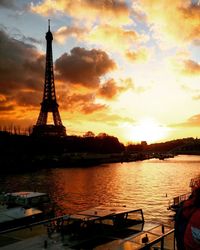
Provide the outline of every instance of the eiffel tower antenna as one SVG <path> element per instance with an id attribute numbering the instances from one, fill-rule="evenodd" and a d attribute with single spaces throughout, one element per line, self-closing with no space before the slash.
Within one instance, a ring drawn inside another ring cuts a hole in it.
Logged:
<path id="1" fill-rule="evenodd" d="M 33 132 L 32 133 L 33 135 L 42 136 L 47 136 L 51 135 L 58 136 L 65 136 L 66 134 L 66 130 L 62 123 L 58 108 L 59 106 L 56 99 L 55 85 L 54 82 L 53 60 L 52 46 L 53 36 L 50 30 L 50 18 L 48 21 L 48 31 L 46 34 L 47 47 L 46 48 L 46 62 L 45 77 L 44 86 L 43 99 L 41 104 L 41 108 L 38 119 L 36 124 L 33 128 Z M 48 113 L 52 113 L 54 125 L 48 125 L 47 123 Z"/>
<path id="2" fill-rule="evenodd" d="M 48 19 L 48 31 L 50 31 L 50 19 Z"/>

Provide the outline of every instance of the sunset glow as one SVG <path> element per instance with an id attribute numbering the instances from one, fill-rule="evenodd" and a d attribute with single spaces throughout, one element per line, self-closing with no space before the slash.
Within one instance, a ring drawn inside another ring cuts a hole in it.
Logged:
<path id="1" fill-rule="evenodd" d="M 152 143 L 157 141 L 161 141 L 162 139 L 167 137 L 167 134 L 169 129 L 160 125 L 153 120 L 149 119 L 143 119 L 138 125 L 134 126 L 131 132 L 131 138 L 134 138 L 131 140 L 139 141 L 137 142 L 145 141 L 148 143 Z"/>
<path id="2" fill-rule="evenodd" d="M 19 126 L 23 128 L 28 128 L 36 123 L 43 95 L 46 45 L 45 37 L 48 27 L 48 19 L 51 19 L 51 30 L 53 34 L 53 55 L 56 93 L 60 114 L 68 135 L 76 134 L 82 135 L 91 130 L 95 134 L 104 133 L 118 137 L 122 143 L 145 141 L 149 143 L 187 137 L 200 137 L 200 131 L 200 6 L 198 0 L 101 0 L 97 1 L 89 0 L 76 1 L 72 0 L 40 0 L 33 1 L 27 0 L 11 1 L 0 1 L 0 40 L 0 127 Z"/>

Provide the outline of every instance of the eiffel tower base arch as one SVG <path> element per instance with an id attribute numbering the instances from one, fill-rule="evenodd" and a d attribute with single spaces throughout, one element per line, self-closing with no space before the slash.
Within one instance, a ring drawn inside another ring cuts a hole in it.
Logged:
<path id="1" fill-rule="evenodd" d="M 66 128 L 62 125 L 37 125 L 33 126 L 33 128 L 32 135 L 41 137 L 42 136 L 57 136 L 61 137 L 66 136 Z"/>

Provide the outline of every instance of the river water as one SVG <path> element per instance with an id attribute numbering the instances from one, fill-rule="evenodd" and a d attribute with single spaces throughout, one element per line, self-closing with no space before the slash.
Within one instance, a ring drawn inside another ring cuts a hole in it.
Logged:
<path id="1" fill-rule="evenodd" d="M 17 191 L 34 190 L 49 193 L 56 204 L 57 211 L 63 213 L 73 213 L 81 210 L 100 205 L 104 205 L 121 206 L 125 205 L 136 209 L 142 207 L 145 219 L 168 223 L 172 222 L 173 212 L 167 210 L 169 200 L 178 195 L 186 193 L 190 191 L 189 185 L 190 179 L 200 175 L 200 156 L 189 156 L 183 155 L 163 160 L 153 159 L 149 160 L 125 163 L 104 164 L 104 165 L 85 168 L 63 168 L 46 170 L 42 170 L 36 173 L 16 175 L 0 176 L 0 191 L 10 192 Z"/>

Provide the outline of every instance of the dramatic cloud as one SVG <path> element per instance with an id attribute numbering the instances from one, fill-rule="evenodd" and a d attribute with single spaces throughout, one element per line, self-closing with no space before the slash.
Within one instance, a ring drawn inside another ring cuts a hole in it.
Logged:
<path id="1" fill-rule="evenodd" d="M 129 14 L 129 9 L 125 2 L 120 0 L 104 0 L 98 1 L 100 0 L 82 0 L 78 1 L 70 0 L 43 0 L 41 3 L 30 6 L 32 11 L 42 15 L 47 15 L 54 14 L 57 12 L 65 13 L 69 15 L 78 20 L 96 21 L 105 23 L 120 24 L 127 24 L 131 21 L 129 17 L 130 13 Z"/>
<path id="2" fill-rule="evenodd" d="M 96 116 L 95 117 L 95 121 L 100 122 L 106 123 L 112 126 L 119 126 L 119 124 L 127 123 L 134 124 L 135 122 L 135 120 L 127 116 L 118 114 L 114 114 L 107 112 L 101 112 Z"/>
<path id="3" fill-rule="evenodd" d="M 60 43 L 64 43 L 67 37 L 71 36 L 80 37 L 85 33 L 86 33 L 86 30 L 81 28 L 75 27 L 68 27 L 64 26 L 60 28 L 54 33 L 54 36 L 55 40 L 59 42 Z"/>
<path id="4" fill-rule="evenodd" d="M 71 17 L 72 24 L 69 25 L 72 27 L 62 27 L 55 33 L 55 37 L 58 42 L 63 43 L 69 35 L 74 36 L 83 42 L 95 44 L 101 48 L 111 51 L 119 52 L 123 53 L 137 43 L 146 42 L 147 38 L 147 34 L 135 32 L 134 20 L 130 17 L 133 12 L 129 3 L 119 0 L 82 0 L 78 1 L 68 0 L 59 0 L 55 1 L 51 0 L 43 0 L 41 3 L 30 6 L 32 11 L 42 15 L 51 15 L 60 12 Z"/>
<path id="5" fill-rule="evenodd" d="M 143 35 L 139 35 L 133 30 L 125 30 L 120 27 L 113 26 L 109 25 L 103 25 L 101 26 L 96 27 L 89 33 L 87 38 L 89 42 L 94 42 L 101 45 L 102 44 L 107 48 L 111 50 L 119 51 L 123 52 L 128 49 L 129 49 L 129 47 L 141 41 L 146 39 Z"/>
<path id="6" fill-rule="evenodd" d="M 31 96 L 30 91 L 36 91 L 34 95 L 37 97 L 40 90 L 44 87 L 42 86 L 44 73 L 44 56 L 39 53 L 36 48 L 28 44 L 21 42 L 10 37 L 2 30 L 0 32 L 0 55 L 1 53 L 0 62 L 0 76 L 1 74 L 0 83 L 0 94 L 6 98 L 13 98 L 13 101 L 18 101 L 18 99 L 21 104 L 21 93 L 27 101 L 22 105 L 30 104 L 30 98 Z"/>
<path id="7" fill-rule="evenodd" d="M 153 28 L 161 40 L 167 40 L 173 42 L 188 42 L 196 40 L 200 38 L 200 6 L 197 4 L 191 4 L 191 0 L 166 0 L 162 1 L 158 0 L 141 0 L 141 7 L 145 12 L 147 16 L 148 21 L 153 24 Z"/>
<path id="8" fill-rule="evenodd" d="M 183 67 L 182 72 L 187 75 L 200 75 L 200 64 L 192 60 L 187 60 L 183 62 Z"/>
<path id="9" fill-rule="evenodd" d="M 116 96 L 118 91 L 118 87 L 116 85 L 115 81 L 112 79 L 103 84 L 99 90 L 99 95 L 107 99 L 111 99 L 115 96 Z"/>
<path id="10" fill-rule="evenodd" d="M 2 8 L 10 10 L 15 12 L 15 14 L 20 14 L 26 10 L 29 9 L 29 4 L 25 2 L 27 1 L 10 0 L 0 0 L 0 8 Z"/>
<path id="11" fill-rule="evenodd" d="M 10 111 L 14 110 L 14 104 L 13 104 L 7 100 L 4 96 L 0 96 L 0 112 L 5 111 Z"/>
<path id="12" fill-rule="evenodd" d="M 6 8 L 11 9 L 15 9 L 16 8 L 16 4 L 14 3 L 17 1 L 9 0 L 0 0 L 0 6 Z"/>
<path id="13" fill-rule="evenodd" d="M 106 106 L 102 104 L 96 103 L 95 102 L 95 95 L 92 93 L 89 93 L 85 94 L 74 94 L 67 96 L 65 96 L 65 103 L 64 101 L 62 107 L 69 112 L 74 113 L 72 112 L 77 112 L 77 111 L 82 113 L 87 114 L 93 113 L 101 110 L 105 110 L 106 108 Z"/>
<path id="14" fill-rule="evenodd" d="M 171 58 L 171 63 L 173 67 L 176 71 L 182 75 L 191 77 L 200 75 L 200 65 L 199 63 L 194 61 L 190 59 L 188 59 L 188 56 L 184 56 L 182 57 L 178 55 L 174 56 L 176 57 Z"/>
<path id="15" fill-rule="evenodd" d="M 123 87 L 122 85 L 118 86 L 114 79 L 110 79 L 100 87 L 98 91 L 98 95 L 102 98 L 104 98 L 110 100 L 116 97 L 122 92 L 134 87 L 133 86 L 132 83 L 128 82 L 130 81 L 124 81 L 123 83 Z"/>
<path id="16" fill-rule="evenodd" d="M 130 51 L 126 52 L 126 57 L 127 57 L 129 61 L 134 62 L 142 62 L 146 61 L 148 57 L 148 53 L 147 49 L 141 49 L 137 51 Z"/>
<path id="17" fill-rule="evenodd" d="M 29 91 L 23 92 L 25 91 L 21 91 L 19 92 L 14 96 L 17 101 L 17 104 L 21 106 L 30 106 L 39 107 L 39 105 L 41 102 L 42 94 L 41 96 L 38 92 L 34 91 Z"/>
<path id="18" fill-rule="evenodd" d="M 196 114 L 198 115 L 195 115 L 189 118 L 186 122 L 178 124 L 175 124 L 171 126 L 173 127 L 199 127 L 200 125 L 200 114 Z"/>
<path id="19" fill-rule="evenodd" d="M 66 54 L 68 53 L 63 54 L 60 58 L 56 60 L 55 64 L 55 68 L 57 73 L 57 77 L 62 81 L 69 82 L 74 84 L 78 84 L 88 88 L 98 88 L 100 81 L 100 77 L 104 75 L 110 71 L 115 69 L 116 67 L 115 63 L 108 56 L 104 51 L 94 49 L 90 50 L 87 50 L 83 48 L 76 47 L 71 50 L 71 54 Z"/>
<path id="20" fill-rule="evenodd" d="M 88 105 L 84 105 L 82 111 L 84 112 L 82 113 L 88 114 L 98 111 L 102 110 L 105 111 L 106 107 L 105 105 L 92 103 Z"/>

